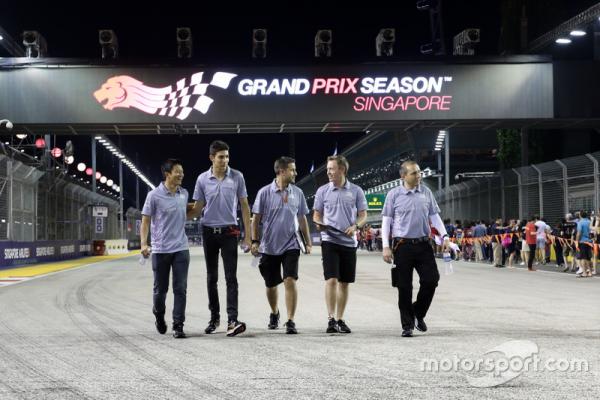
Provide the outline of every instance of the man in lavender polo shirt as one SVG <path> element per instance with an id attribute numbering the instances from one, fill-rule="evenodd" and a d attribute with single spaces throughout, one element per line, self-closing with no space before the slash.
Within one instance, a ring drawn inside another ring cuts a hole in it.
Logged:
<path id="1" fill-rule="evenodd" d="M 207 272 L 207 281 L 209 304 L 211 318 L 205 330 L 207 334 L 214 332 L 220 323 L 220 308 L 217 283 L 218 279 L 218 258 L 220 250 L 223 261 L 227 291 L 227 311 L 228 317 L 227 336 L 234 336 L 245 331 L 246 327 L 245 323 L 238 321 L 238 316 L 237 245 L 240 232 L 237 220 L 237 211 L 238 201 L 241 207 L 243 223 L 245 232 L 244 241 L 244 248 L 249 250 L 251 241 L 250 228 L 250 210 L 248 202 L 245 181 L 241 172 L 229 167 L 229 147 L 225 142 L 215 141 L 210 144 L 209 155 L 212 165 L 209 170 L 198 176 L 193 197 L 195 201 L 191 214 L 197 217 L 203 210 L 203 216 L 201 222 L 203 226 L 203 243 Z"/>
<path id="2" fill-rule="evenodd" d="M 347 176 L 349 164 L 344 155 L 328 156 L 327 173 L 330 182 L 318 188 L 315 196 L 313 220 L 321 234 L 322 244 L 321 244 L 324 275 L 326 281 L 325 294 L 328 312 L 328 322 L 327 333 L 351 333 L 351 329 L 346 324 L 343 317 L 348 298 L 349 284 L 355 281 L 356 269 L 356 258 L 357 242 L 355 233 L 365 224 L 367 216 L 367 202 L 363 190 L 358 186 L 348 181 Z"/>
<path id="3" fill-rule="evenodd" d="M 172 267 L 174 300 L 173 315 L 173 337 L 178 338 L 186 338 L 183 328 L 185 319 L 187 280 L 190 257 L 188 247 L 188 240 L 185 232 L 186 210 L 189 195 L 187 191 L 180 186 L 184 175 L 180 160 L 168 159 L 161 167 L 165 181 L 147 195 L 142 212 L 142 221 L 140 234 L 141 242 L 141 253 L 146 258 L 150 256 L 150 248 L 147 243 L 149 228 L 151 228 L 152 248 L 152 267 L 154 275 L 153 296 L 153 312 L 156 319 L 155 324 L 159 334 L 164 334 L 167 328 L 164 316 L 166 295 L 168 291 L 170 271 Z"/>
<path id="4" fill-rule="evenodd" d="M 392 271 L 392 285 L 398 288 L 403 337 L 411 337 L 414 328 L 425 333 L 427 329 L 424 319 L 432 301 L 439 279 L 439 274 L 432 247 L 429 242 L 429 237 L 431 232 L 430 224 L 437 229 L 443 239 L 443 251 L 447 251 L 449 242 L 445 226 L 439 214 L 440 210 L 431 191 L 425 186 L 420 184 L 421 180 L 421 172 L 417 163 L 413 161 L 405 161 L 400 167 L 400 176 L 402 180 L 402 185 L 393 189 L 387 194 L 382 213 L 383 260 L 388 263 L 394 262 L 395 266 Z M 412 293 L 413 269 L 416 269 L 420 279 L 420 287 L 416 302 L 412 303 Z M 391 249 L 389 243 L 390 227 L 394 240 Z"/>
<path id="5" fill-rule="evenodd" d="M 265 281 L 267 298 L 271 309 L 270 320 L 267 329 L 277 329 L 280 315 L 278 307 L 278 285 L 283 282 L 285 287 L 285 299 L 287 311 L 286 334 L 297 334 L 294 318 L 297 302 L 296 280 L 298 279 L 298 264 L 300 249 L 296 233 L 299 226 L 307 242 L 305 246 L 308 255 L 312 248 L 306 216 L 309 212 L 304 195 L 301 189 L 292 184 L 297 176 L 295 160 L 289 157 L 281 157 L 275 161 L 274 168 L 277 178 L 271 183 L 261 188 L 258 193 L 252 209 L 253 214 L 252 225 L 252 245 L 251 250 L 253 255 L 262 254 L 259 265 L 260 272 Z M 259 227 L 262 221 L 262 235 L 259 235 Z"/>

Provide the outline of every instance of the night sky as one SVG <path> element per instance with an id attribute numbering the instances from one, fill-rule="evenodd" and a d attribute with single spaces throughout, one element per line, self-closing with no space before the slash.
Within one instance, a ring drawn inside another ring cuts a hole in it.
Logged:
<path id="1" fill-rule="evenodd" d="M 318 5 L 294 9 L 263 10 L 214 12 L 202 7 L 192 7 L 182 2 L 167 2 L 150 10 L 139 9 L 111 8 L 108 3 L 85 3 L 91 10 L 62 9 L 51 2 L 41 5 L 25 2 L 3 1 L 0 25 L 19 42 L 23 30 L 37 30 L 47 38 L 49 56 L 56 57 L 99 59 L 98 29 L 114 29 L 119 39 L 120 62 L 145 65 L 146 61 L 177 64 L 175 28 L 185 26 L 192 28 L 194 47 L 193 63 L 197 65 L 230 66 L 344 64 L 376 61 L 374 40 L 380 28 L 396 28 L 395 56 L 384 61 L 412 60 L 431 60 L 420 55 L 419 46 L 430 41 L 429 13 L 417 11 L 414 0 L 382 2 L 343 9 Z M 259 188 L 273 179 L 273 162 L 276 157 L 289 154 L 289 134 L 243 134 L 231 135 L 159 136 L 155 135 L 110 137 L 125 153 L 136 164 L 155 184 L 160 180 L 160 162 L 169 157 L 181 158 L 185 172 L 184 186 L 192 193 L 196 176 L 209 167 L 208 148 L 211 141 L 219 139 L 230 143 L 231 166 L 245 173 L 249 195 L 252 200 Z M 497 55 L 500 35 L 501 17 L 501 1 L 448 0 L 444 2 L 443 18 L 447 47 L 451 54 L 451 37 L 466 28 L 480 28 L 482 40 L 476 51 L 481 55 Z M 313 159 L 317 167 L 337 147 L 339 152 L 362 137 L 363 133 L 319 133 L 296 133 L 295 147 L 299 179 L 307 174 Z M 529 20 L 530 40 L 597 2 L 548 0 L 543 2 L 530 1 L 533 17 Z M 318 29 L 333 29 L 333 58 L 329 60 L 313 59 L 314 35 Z M 253 28 L 266 28 L 268 32 L 268 57 L 263 60 L 252 60 L 251 55 L 251 33 Z M 76 149 L 76 162 L 90 163 L 90 137 L 74 137 L 58 136 L 56 145 L 63 148 L 65 140 L 72 139 Z M 118 182 L 117 161 L 99 145 L 98 150 L 98 170 Z M 124 193 L 127 207 L 135 201 L 134 176 L 125 171 Z M 8 55 L 0 48 L 0 58 Z"/>

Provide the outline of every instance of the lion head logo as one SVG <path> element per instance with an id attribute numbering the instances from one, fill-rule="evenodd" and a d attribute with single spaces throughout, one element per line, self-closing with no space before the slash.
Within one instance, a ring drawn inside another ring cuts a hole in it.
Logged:
<path id="1" fill-rule="evenodd" d="M 97 90 L 93 93 L 94 98 L 107 110 L 112 110 L 116 108 L 135 108 L 149 114 L 157 114 L 163 116 L 176 117 L 182 120 L 188 117 L 192 110 L 197 110 L 205 114 L 214 100 L 205 94 L 208 87 L 215 86 L 225 90 L 236 75 L 223 72 L 216 72 L 209 83 L 202 83 L 203 72 L 197 72 L 187 79 L 181 79 L 175 85 L 159 88 L 151 87 L 130 76 L 124 75 L 111 77 Z"/>

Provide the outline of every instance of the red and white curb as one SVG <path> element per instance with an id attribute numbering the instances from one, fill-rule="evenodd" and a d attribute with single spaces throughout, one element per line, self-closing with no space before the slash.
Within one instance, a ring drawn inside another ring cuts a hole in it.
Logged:
<path id="1" fill-rule="evenodd" d="M 0 287 L 5 286 L 6 286 L 22 282 L 28 280 L 29 280 L 33 277 L 6 277 L 4 278 L 0 278 Z"/>

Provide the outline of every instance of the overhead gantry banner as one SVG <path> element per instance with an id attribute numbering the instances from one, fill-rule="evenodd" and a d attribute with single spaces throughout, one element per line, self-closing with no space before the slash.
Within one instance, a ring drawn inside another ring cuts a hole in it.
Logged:
<path id="1" fill-rule="evenodd" d="M 551 63 L 526 63 L 522 64 L 425 64 L 355 65 L 346 67 L 222 68 L 153 68 L 71 67 L 31 67 L 0 70 L 0 114 L 18 124 L 159 123 L 255 123 L 288 121 L 293 122 L 387 120 L 441 120 L 553 118 L 553 67 Z"/>

